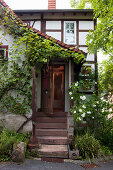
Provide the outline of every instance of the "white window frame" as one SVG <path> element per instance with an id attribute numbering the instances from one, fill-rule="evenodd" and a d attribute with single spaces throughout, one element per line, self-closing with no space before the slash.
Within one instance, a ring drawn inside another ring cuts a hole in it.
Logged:
<path id="1" fill-rule="evenodd" d="M 64 43 L 71 45 L 76 45 L 76 21 L 64 21 L 64 39 L 63 37 Z M 65 26 L 66 28 L 66 23 L 74 23 L 74 43 L 69 43 L 65 42 L 65 37 L 66 31 Z"/>

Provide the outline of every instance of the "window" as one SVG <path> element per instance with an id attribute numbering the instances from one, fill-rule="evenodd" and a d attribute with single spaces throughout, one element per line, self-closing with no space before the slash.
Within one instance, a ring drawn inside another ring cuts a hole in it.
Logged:
<path id="1" fill-rule="evenodd" d="M 7 45 L 3 45 L 1 46 L 0 47 L 0 61 L 2 61 L 8 58 L 8 46 Z"/>
<path id="2" fill-rule="evenodd" d="M 73 45 L 74 44 L 75 46 L 76 42 L 76 22 L 74 21 L 65 21 L 64 24 L 64 43 L 72 45 L 71 44 Z"/>
<path id="3" fill-rule="evenodd" d="M 81 73 L 79 74 L 82 78 L 83 82 L 83 85 L 81 91 L 84 92 L 90 92 L 94 91 L 94 76 L 95 78 L 94 71 L 94 65 L 92 64 L 86 64 L 88 65 L 83 65 L 81 69 Z"/>
<path id="4" fill-rule="evenodd" d="M 81 71 L 83 75 L 89 75 L 91 72 L 91 66 L 88 66 L 84 65 L 83 67 L 82 65 Z"/>

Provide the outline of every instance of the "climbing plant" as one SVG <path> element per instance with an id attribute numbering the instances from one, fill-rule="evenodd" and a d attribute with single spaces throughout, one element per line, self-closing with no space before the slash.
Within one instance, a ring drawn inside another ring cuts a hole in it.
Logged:
<path id="1" fill-rule="evenodd" d="M 30 107 L 31 99 L 31 85 L 30 81 L 32 77 L 31 70 L 33 66 L 38 73 L 44 64 L 49 64 L 50 60 L 53 59 L 60 57 L 58 58 L 63 58 L 64 60 L 68 60 L 69 58 L 73 58 L 74 62 L 78 64 L 82 62 L 84 62 L 84 54 L 80 53 L 75 53 L 71 48 L 70 50 L 62 48 L 59 44 L 56 44 L 53 38 L 49 39 L 44 38 L 42 35 L 40 35 L 31 28 L 27 27 L 28 26 L 23 25 L 22 21 L 14 15 L 13 11 L 7 8 L 3 8 L 1 5 L 0 10 L 0 18 L 1 30 L 4 31 L 1 37 L 1 41 L 0 43 L 2 46 L 2 36 L 4 37 L 7 33 L 14 37 L 14 41 L 12 47 L 8 50 L 10 50 L 10 60 L 7 60 L 3 62 L 5 63 L 1 63 L 0 72 L 0 100 L 1 104 L 0 111 L 5 112 L 9 111 L 18 114 L 25 114 L 29 111 Z"/>

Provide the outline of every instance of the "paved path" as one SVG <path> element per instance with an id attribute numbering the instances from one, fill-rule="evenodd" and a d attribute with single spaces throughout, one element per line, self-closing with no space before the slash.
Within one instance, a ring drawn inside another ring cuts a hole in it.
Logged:
<path id="1" fill-rule="evenodd" d="M 0 170 L 86 170 L 78 164 L 67 162 L 63 163 L 59 163 L 45 162 L 38 160 L 26 160 L 25 163 L 18 165 L 20 164 L 12 163 L 8 163 L 0 164 Z M 113 161 L 110 161 L 106 163 L 100 163 L 98 168 L 94 168 L 91 170 L 113 170 Z M 87 169 L 90 170 L 92 169 Z"/>

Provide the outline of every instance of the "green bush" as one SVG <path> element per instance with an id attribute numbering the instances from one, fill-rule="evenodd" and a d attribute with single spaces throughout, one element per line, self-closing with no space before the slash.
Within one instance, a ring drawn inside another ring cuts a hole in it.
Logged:
<path id="1" fill-rule="evenodd" d="M 12 156 L 13 144 L 16 142 L 24 142 L 26 144 L 28 140 L 30 137 L 30 135 L 28 134 L 23 134 L 17 133 L 14 131 L 9 131 L 9 130 L 5 128 L 5 130 L 4 128 L 0 135 L 0 161 L 2 161 L 11 160 Z"/>
<path id="2" fill-rule="evenodd" d="M 95 138 L 99 140 L 101 144 L 102 145 L 106 146 L 107 148 L 108 146 L 112 153 L 113 151 L 113 124 L 111 121 L 111 127 L 110 124 L 106 125 L 105 127 L 100 129 L 98 128 L 99 129 L 95 131 Z"/>
<path id="3" fill-rule="evenodd" d="M 105 146 L 103 146 L 101 147 L 102 155 L 104 156 L 108 155 L 106 156 L 111 156 L 112 154 L 111 150 L 107 147 Z"/>
<path id="4" fill-rule="evenodd" d="M 99 141 L 92 136 L 87 133 L 85 135 L 81 136 L 76 136 L 75 139 L 75 147 L 76 147 L 79 149 L 80 157 L 81 155 L 83 159 L 87 158 L 86 159 L 94 158 L 99 156 L 101 152 L 101 147 Z"/>
<path id="5" fill-rule="evenodd" d="M 92 95 L 87 97 L 84 95 L 82 87 L 84 85 L 84 81 L 83 77 L 81 78 L 80 78 L 74 83 L 73 83 L 69 92 L 70 98 L 73 102 L 73 106 L 71 108 L 71 112 L 72 112 L 75 123 L 75 135 L 76 133 L 81 134 L 85 134 L 85 130 L 86 132 L 88 130 L 90 134 L 94 134 L 95 138 L 101 142 L 99 143 L 103 146 L 109 147 L 112 153 L 113 151 L 113 118 L 109 119 L 108 118 L 109 115 L 112 114 L 113 103 L 111 102 L 109 102 L 109 100 L 107 96 L 102 96 L 102 90 L 98 83 L 98 94 L 97 96 L 97 91 L 94 91 Z M 83 128 L 81 128 L 80 125 L 82 124 L 84 123 L 87 125 Z M 96 86 L 97 82 L 94 83 L 96 84 L 91 84 Z M 85 79 L 86 81 L 86 76 Z"/>

